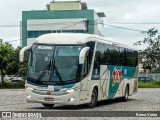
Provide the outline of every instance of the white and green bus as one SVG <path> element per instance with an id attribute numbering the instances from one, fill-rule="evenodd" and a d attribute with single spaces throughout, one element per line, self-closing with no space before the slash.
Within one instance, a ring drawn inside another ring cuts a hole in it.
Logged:
<path id="1" fill-rule="evenodd" d="M 137 92 L 138 70 L 138 52 L 135 50 L 122 44 L 117 43 L 107 39 L 108 38 L 87 34 L 54 33 L 52 34 L 46 34 L 36 38 L 32 46 L 27 46 L 21 49 L 20 54 L 20 61 L 23 62 L 24 54 L 25 50 L 30 50 L 30 55 L 28 65 L 28 70 L 26 84 L 26 92 L 27 94 L 26 101 L 30 103 L 42 103 L 46 107 L 51 107 L 56 104 L 67 105 L 73 105 L 86 104 L 90 107 L 95 107 L 98 101 L 110 99 L 121 98 L 120 100 L 127 101 L 129 96 Z"/>

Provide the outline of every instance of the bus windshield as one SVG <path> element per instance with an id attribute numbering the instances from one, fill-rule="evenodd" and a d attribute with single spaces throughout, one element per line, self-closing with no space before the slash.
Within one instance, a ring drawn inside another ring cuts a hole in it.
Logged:
<path id="1" fill-rule="evenodd" d="M 28 81 L 44 83 L 45 84 L 49 84 L 58 85 L 62 84 L 73 83 L 77 82 L 80 75 L 79 70 L 79 55 L 82 48 L 82 46 L 80 45 L 71 45 L 65 46 L 67 45 L 62 46 L 48 45 L 42 45 L 34 44 L 32 47 L 28 68 Z"/>

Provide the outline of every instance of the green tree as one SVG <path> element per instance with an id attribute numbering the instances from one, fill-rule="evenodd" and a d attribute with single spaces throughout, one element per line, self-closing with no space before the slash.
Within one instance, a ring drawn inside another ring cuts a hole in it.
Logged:
<path id="1" fill-rule="evenodd" d="M 12 45 L 6 42 L 7 43 L 2 43 L 0 47 L 0 68 L 1 74 L 2 84 L 4 83 L 4 79 L 3 79 L 6 74 L 9 75 L 17 75 L 19 74 L 25 76 L 27 72 L 27 65 L 29 56 L 29 52 L 27 52 L 25 53 L 24 62 L 22 63 L 19 62 L 19 53 L 21 49 L 22 48 L 18 46 L 15 50 L 12 46 Z"/>
<path id="2" fill-rule="evenodd" d="M 27 68 L 29 57 L 30 52 L 28 51 L 26 51 L 24 57 L 25 55 L 24 60 L 24 62 L 22 63 L 20 63 L 19 69 L 18 73 L 24 76 L 26 76 L 27 72 Z"/>
<path id="3" fill-rule="evenodd" d="M 13 53 L 12 58 L 9 62 L 9 59 L 6 67 L 6 74 L 11 75 L 19 75 L 17 74 L 24 76 L 27 74 L 27 65 L 29 56 L 29 52 L 27 52 L 25 53 L 24 62 L 23 63 L 19 62 L 19 55 L 21 48 L 19 45 L 17 48 L 13 50 L 14 54 Z"/>
<path id="4" fill-rule="evenodd" d="M 2 83 L 3 85 L 4 81 L 3 78 L 6 72 L 7 65 L 8 61 L 10 61 L 11 60 L 14 53 L 13 51 L 14 49 L 11 44 L 7 43 L 2 43 L 0 49 L 0 62 L 1 68 L 0 66 L 1 71 Z"/>
<path id="5" fill-rule="evenodd" d="M 139 41 L 134 44 L 135 45 L 140 45 L 145 44 L 147 46 L 146 49 L 145 49 L 141 51 L 140 51 L 139 55 L 140 53 L 140 59 L 144 59 L 146 61 L 143 63 L 144 69 L 148 69 L 151 70 L 152 68 L 156 68 L 158 64 L 159 66 L 160 64 L 160 39 L 158 35 L 158 30 L 154 28 L 149 29 L 147 32 L 142 32 L 148 36 L 142 40 Z"/>
<path id="6" fill-rule="evenodd" d="M 17 48 L 13 50 L 13 55 L 12 55 L 10 60 L 7 61 L 6 72 L 7 75 L 10 75 L 17 74 L 19 69 L 19 59 L 18 61 L 19 56 L 19 52 L 21 48 L 19 47 L 17 47 Z"/>

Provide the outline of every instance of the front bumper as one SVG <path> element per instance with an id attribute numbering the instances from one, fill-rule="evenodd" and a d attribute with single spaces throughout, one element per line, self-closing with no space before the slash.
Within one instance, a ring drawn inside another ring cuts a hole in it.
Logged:
<path id="1" fill-rule="evenodd" d="M 52 95 L 46 95 L 38 94 L 28 90 L 26 90 L 27 95 L 26 100 L 28 103 L 38 103 L 51 104 L 55 104 L 70 105 L 78 105 L 79 103 L 79 95 L 80 91 L 78 90 L 73 92 L 73 93 L 62 95 L 57 95 L 59 94 L 54 95 L 50 94 Z M 47 91 L 46 92 L 47 94 Z"/>

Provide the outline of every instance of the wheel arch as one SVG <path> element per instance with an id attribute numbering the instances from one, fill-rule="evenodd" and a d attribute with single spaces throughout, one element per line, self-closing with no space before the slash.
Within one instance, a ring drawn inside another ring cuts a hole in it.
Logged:
<path id="1" fill-rule="evenodd" d="M 125 90 L 128 86 L 128 92 L 130 95 L 130 84 L 128 82 L 125 87 Z"/>
<path id="2" fill-rule="evenodd" d="M 96 89 L 98 96 L 98 100 L 99 98 L 99 88 L 97 84 L 94 84 L 92 88 L 91 89 L 90 93 L 92 93 L 92 92 L 95 87 L 95 91 Z"/>
<path id="3" fill-rule="evenodd" d="M 130 86 L 129 82 L 125 82 L 127 83 L 124 85 L 123 91 L 123 95 L 122 96 L 126 95 L 125 94 L 125 90 L 128 85 L 129 95 L 130 93 Z"/>

